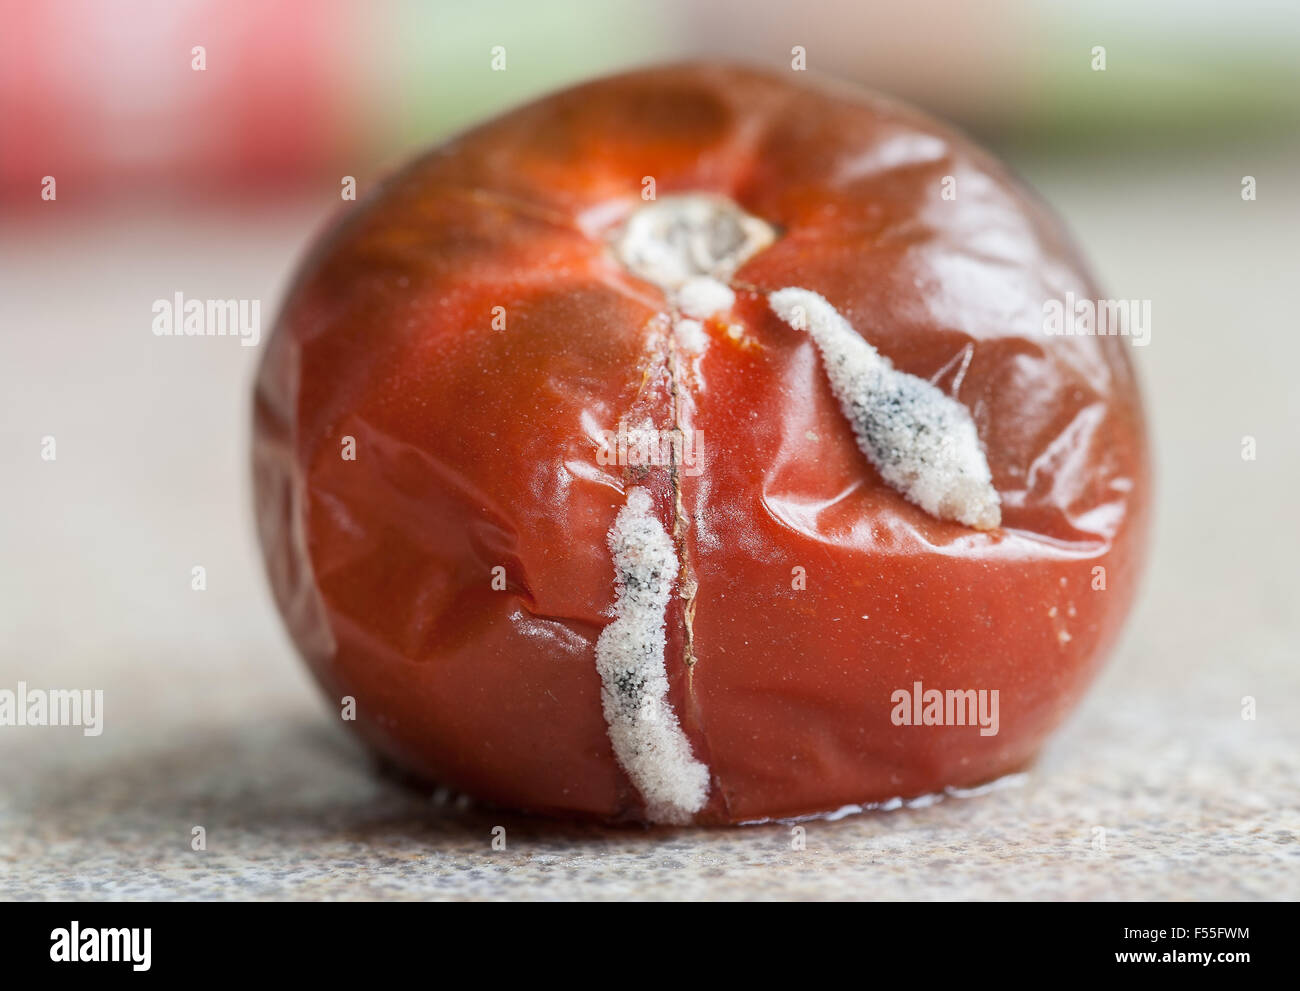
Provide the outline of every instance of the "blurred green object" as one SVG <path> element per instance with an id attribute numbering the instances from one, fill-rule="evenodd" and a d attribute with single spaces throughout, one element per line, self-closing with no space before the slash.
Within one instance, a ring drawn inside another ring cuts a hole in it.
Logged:
<path id="1" fill-rule="evenodd" d="M 417 0 L 401 0 L 395 15 L 381 28 L 394 36 L 377 39 L 382 60 L 394 63 L 400 79 L 401 104 L 395 119 L 396 138 L 404 146 L 423 146 L 513 106 L 576 81 L 650 61 L 663 61 L 681 57 L 680 24 L 670 4 L 655 4 L 637 0 L 547 0 L 501 0 L 431 4 Z"/>
<path id="2" fill-rule="evenodd" d="M 1080 152 L 1091 146 L 1102 152 L 1115 140 L 1154 150 L 1213 139 L 1217 145 L 1239 136 L 1270 136 L 1293 142 L 1300 133 L 1300 57 L 1264 50 L 1251 51 L 1239 45 L 1173 45 L 1167 40 L 1128 38 L 1107 46 L 1105 71 L 1092 69 L 1091 48 L 1074 47 L 1075 57 L 1042 63 L 1041 87 L 1026 105 L 1024 118 L 1006 136 L 1014 141 L 1048 145 Z"/>
<path id="3" fill-rule="evenodd" d="M 360 102 L 370 140 L 386 154 L 403 156 L 509 108 L 577 81 L 650 63 L 699 59 L 738 60 L 789 73 L 793 49 L 803 49 L 809 71 L 855 81 L 918 105 L 1002 147 L 1071 154 L 1195 148 L 1237 140 L 1292 141 L 1300 134 L 1300 3 L 1278 8 L 1266 0 L 1241 0 L 1228 12 L 1167 0 L 1134 5 L 1124 0 L 1095 0 L 1085 7 L 1035 0 L 992 0 L 977 7 L 960 0 L 914 0 L 906 5 L 865 5 L 852 0 L 598 0 L 441 0 L 382 0 L 352 12 L 353 29 L 366 40 L 355 46 L 363 92 Z M 1094 46 L 1105 47 L 1105 70 L 1094 69 Z"/>

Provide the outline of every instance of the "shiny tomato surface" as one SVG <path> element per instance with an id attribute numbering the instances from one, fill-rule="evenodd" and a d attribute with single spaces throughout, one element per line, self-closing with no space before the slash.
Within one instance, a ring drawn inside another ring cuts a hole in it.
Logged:
<path id="1" fill-rule="evenodd" d="M 991 156 L 933 120 L 870 94 L 731 67 L 695 65 L 643 71 L 590 83 L 526 106 L 431 151 L 363 199 L 320 240 L 303 266 L 271 337 L 256 386 L 254 467 L 260 536 L 275 596 L 295 641 L 331 698 L 355 697 L 357 727 L 376 748 L 416 774 L 511 808 L 626 821 L 650 817 L 611 744 L 595 660 L 597 639 L 614 617 L 615 574 L 608 535 L 632 485 L 646 489 L 682 564 L 665 618 L 668 699 L 696 760 L 708 767 L 708 801 L 688 819 L 709 824 L 804 815 L 980 784 L 1025 765 L 1093 679 L 1132 602 L 1145 536 L 1148 474 L 1141 407 L 1124 337 L 1045 334 L 1045 300 L 1100 295 L 1058 221 Z M 766 294 L 793 285 L 820 293 L 896 368 L 929 381 L 970 411 L 1001 503 L 1001 525 L 986 532 L 932 516 L 885 483 L 858 446 L 810 337 L 775 316 Z M 686 352 L 667 330 L 674 306 L 663 289 L 633 274 L 611 248 L 620 226 L 648 201 L 647 197 L 715 193 L 772 226 L 776 238 L 729 277 L 736 301 L 725 318 L 703 320 L 707 347 Z M 630 415 L 698 437 L 693 467 L 601 463 L 599 438 Z M 996 734 L 970 725 L 899 725 L 896 698 L 921 689 L 999 692 Z"/>

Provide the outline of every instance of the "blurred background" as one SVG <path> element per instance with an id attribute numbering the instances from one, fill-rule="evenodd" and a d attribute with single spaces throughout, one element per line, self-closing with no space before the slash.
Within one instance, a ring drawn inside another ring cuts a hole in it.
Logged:
<path id="1" fill-rule="evenodd" d="M 846 821 L 793 871 L 780 827 L 738 845 L 693 835 L 674 845 L 671 878 L 646 894 L 937 897 L 1299 897 L 1300 535 L 1295 503 L 1300 484 L 1300 346 L 1292 294 L 1300 253 L 1300 4 L 1259 0 L 912 2 L 665 0 L 415 2 L 411 0 L 0 0 L 0 685 L 103 688 L 106 732 L 93 740 L 74 729 L 0 728 L 0 897 L 594 896 L 606 871 L 638 875 L 653 839 L 519 826 L 530 842 L 491 860 L 481 821 L 431 813 L 425 800 L 376 777 L 316 696 L 281 630 L 260 572 L 247 491 L 249 388 L 260 350 L 227 338 L 163 339 L 151 334 L 151 302 L 172 297 L 260 299 L 267 331 L 290 273 L 312 235 L 340 208 L 340 179 L 355 176 L 359 195 L 408 156 L 497 111 L 580 79 L 651 61 L 725 57 L 783 69 L 801 45 L 811 72 L 867 83 L 946 117 L 1008 159 L 1064 216 L 1112 297 L 1152 300 L 1152 343 L 1135 351 L 1152 421 L 1159 495 L 1149 578 L 1123 645 L 1088 701 L 1015 795 Z M 905 869 L 945 858 L 945 869 L 900 870 L 881 888 L 880 852 Z M 196 861 L 189 838 L 195 823 L 209 828 L 210 853 Z M 1109 829 L 1109 853 L 1094 849 L 1096 827 Z M 1257 700 L 1258 719 L 1242 720 L 1243 698 Z M 193 567 L 205 568 L 206 589 L 192 588 Z"/>
<path id="2" fill-rule="evenodd" d="M 1215 0 L 1067 3 L 1048 0 L 922 0 L 904 5 L 827 0 L 785 3 L 768 0 L 587 0 L 444 2 L 413 0 L 55 0 L 45 3 L 5 2 L 0 88 L 5 140 L 0 155 L 0 179 L 5 197 L 21 205 L 45 173 L 67 181 L 66 202 L 144 194 L 280 192 L 344 172 L 364 176 L 494 112 L 550 89 L 636 64 L 689 57 L 736 58 L 782 68 L 797 44 L 808 52 L 809 68 L 878 87 L 944 116 L 996 145 L 1076 156 L 1204 148 L 1207 134 L 1234 141 L 1293 137 L 1300 112 L 1296 59 L 1300 43 L 1300 14 L 1288 0 L 1245 0 L 1228 9 Z M 1093 69 L 1093 46 L 1106 49 L 1105 72 Z M 505 72 L 491 67 L 496 47 L 505 48 Z M 197 69 L 195 46 L 202 46 L 205 68 Z"/>

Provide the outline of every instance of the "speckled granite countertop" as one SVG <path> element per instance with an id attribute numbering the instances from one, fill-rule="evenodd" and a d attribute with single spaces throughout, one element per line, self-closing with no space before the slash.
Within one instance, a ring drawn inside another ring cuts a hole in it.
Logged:
<path id="1" fill-rule="evenodd" d="M 1115 296 L 1153 299 L 1153 342 L 1138 354 L 1155 426 L 1160 482 L 1154 556 L 1145 592 L 1122 648 L 1082 708 L 1028 775 L 984 796 L 807 824 L 801 850 L 789 825 L 722 830 L 610 830 L 529 820 L 438 801 L 379 774 L 331 717 L 294 659 L 265 593 L 248 520 L 245 457 L 246 391 L 257 352 L 226 339 L 159 341 L 148 332 L 149 301 L 180 289 L 193 296 L 277 298 L 289 264 L 326 204 L 261 209 L 248 221 L 222 213 L 76 216 L 67 210 L 0 243 L 8 322 L 50 332 L 10 335 L 0 376 L 4 513 L 0 515 L 0 683 L 104 689 L 105 733 L 92 739 L 73 729 L 0 728 L 0 898 L 512 898 L 1235 899 L 1300 897 L 1300 620 L 1297 591 L 1300 404 L 1295 383 L 1300 354 L 1281 271 L 1300 223 L 1300 192 L 1279 177 L 1292 157 L 1250 163 L 1269 201 L 1243 205 L 1236 193 L 1240 163 L 1063 174 L 1019 163 L 1071 220 Z M 58 462 L 39 460 L 39 437 L 58 435 Z M 208 591 L 190 591 L 192 565 L 208 568 Z M 1244 434 L 1258 438 L 1258 460 L 1241 461 Z M 206 830 L 206 850 L 190 849 L 193 827 Z M 1243 697 L 1256 699 L 1257 719 L 1242 719 Z M 505 826 L 505 850 L 492 849 L 493 827 Z"/>
<path id="2" fill-rule="evenodd" d="M 1026 780 L 981 797 L 805 825 L 804 849 L 796 850 L 791 826 L 771 825 L 721 831 L 608 829 L 545 822 L 456 807 L 377 776 L 365 758 L 318 714 L 271 712 L 259 720 L 238 716 L 178 739 L 172 733 L 91 757 L 68 750 L 59 762 L 24 753 L 20 786 L 5 789 L 0 890 L 7 898 L 310 898 L 314 899 L 833 898 L 914 899 L 981 898 L 1268 898 L 1300 896 L 1300 812 L 1278 804 L 1278 780 L 1294 770 L 1294 752 L 1279 735 L 1228 724 L 1206 735 L 1199 719 L 1148 732 L 1141 702 L 1109 715 L 1096 704 Z M 190 850 L 193 825 L 206 829 L 207 850 Z M 495 826 L 504 826 L 506 850 L 491 848 Z"/>

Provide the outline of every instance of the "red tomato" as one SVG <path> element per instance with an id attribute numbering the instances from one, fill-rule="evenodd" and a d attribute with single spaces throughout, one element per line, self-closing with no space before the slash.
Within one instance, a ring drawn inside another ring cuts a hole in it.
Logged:
<path id="1" fill-rule="evenodd" d="M 273 588 L 294 639 L 331 697 L 355 697 L 357 727 L 376 748 L 418 774 L 507 807 L 618 820 L 719 823 L 805 815 L 978 784 L 1022 767 L 1080 697 L 1113 641 L 1133 598 L 1146 527 L 1148 472 L 1140 401 L 1124 338 L 1045 333 L 1046 301 L 1099 294 L 1059 223 L 989 155 L 935 122 L 876 96 L 730 67 L 686 66 L 631 73 L 562 92 L 485 125 L 424 156 L 360 203 L 310 254 L 271 337 L 255 393 L 255 471 L 260 534 Z M 783 297 L 818 313 L 777 314 Z"/>

